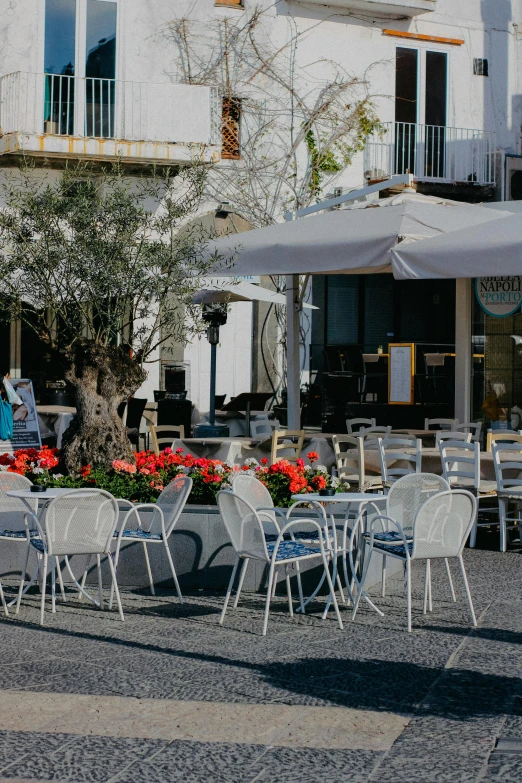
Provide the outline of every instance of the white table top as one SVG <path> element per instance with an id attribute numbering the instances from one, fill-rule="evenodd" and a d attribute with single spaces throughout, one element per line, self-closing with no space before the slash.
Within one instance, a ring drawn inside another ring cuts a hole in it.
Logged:
<path id="1" fill-rule="evenodd" d="M 63 494 L 70 493 L 76 491 L 72 488 L 49 488 L 44 492 L 33 492 L 29 490 L 14 490 L 6 492 L 6 495 L 14 497 L 36 499 L 34 498 L 51 499 L 57 497 Z"/>
<path id="2" fill-rule="evenodd" d="M 345 493 L 341 492 L 331 496 L 323 496 L 316 493 L 310 493 L 305 495 L 301 494 L 293 495 L 291 499 L 295 501 L 304 500 L 302 501 L 310 500 L 329 503 L 355 503 L 374 502 L 377 500 L 385 500 L 387 496 L 365 493 Z"/>

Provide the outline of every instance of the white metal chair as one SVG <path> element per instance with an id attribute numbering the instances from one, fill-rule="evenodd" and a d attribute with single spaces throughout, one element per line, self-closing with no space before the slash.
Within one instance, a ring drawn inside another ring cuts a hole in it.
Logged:
<path id="1" fill-rule="evenodd" d="M 275 419 L 262 418 L 250 422 L 250 436 L 253 438 L 263 438 L 267 439 L 271 438 L 273 432 L 280 427 L 279 421 Z"/>
<path id="2" fill-rule="evenodd" d="M 341 482 L 353 485 L 361 492 L 369 490 L 382 488 L 382 480 L 380 476 L 366 476 L 365 470 L 364 453 L 364 443 L 362 437 L 346 435 L 334 435 L 332 438 L 336 463 L 337 474 Z"/>
<path id="3" fill-rule="evenodd" d="M 411 473 L 400 478 L 391 485 L 387 495 L 376 499 L 360 513 L 350 533 L 350 539 L 348 543 L 346 529 L 343 543 L 345 579 L 348 580 L 346 552 L 349 556 L 352 579 L 359 570 L 361 555 L 365 561 L 372 554 L 363 551 L 362 545 L 369 547 L 370 534 L 364 531 L 369 519 L 379 517 L 381 518 L 380 530 L 373 529 L 373 541 L 391 545 L 402 544 L 403 538 L 394 527 L 387 524 L 386 520 L 391 517 L 400 524 L 407 540 L 411 540 L 413 533 L 413 526 L 416 514 L 426 500 L 441 492 L 449 490 L 449 484 L 442 476 L 428 473 Z M 383 554 L 381 596 L 385 597 L 386 583 L 386 555 Z M 446 564 L 451 589 L 454 594 L 449 566 Z M 358 548 L 354 546 L 355 538 L 359 538 Z M 380 517 L 383 512 L 385 517 Z"/>
<path id="4" fill-rule="evenodd" d="M 156 455 L 159 455 L 161 450 L 167 447 L 171 447 L 174 440 L 177 439 L 184 439 L 185 435 L 184 425 L 160 425 L 158 426 L 150 424 L 149 427 L 153 450 Z"/>
<path id="5" fill-rule="evenodd" d="M 352 435 L 358 433 L 362 427 L 376 427 L 376 419 L 374 418 L 369 419 L 365 418 L 353 418 L 351 419 L 347 419 L 346 422 L 347 434 Z"/>
<path id="6" fill-rule="evenodd" d="M 506 551 L 507 545 L 507 530 L 520 527 L 522 506 L 522 443 L 507 443 L 500 441 L 493 444 L 492 448 L 495 471 L 497 482 L 497 492 L 499 504 L 500 546 L 501 551 Z M 509 517 L 509 507 L 510 503 L 516 507 L 516 516 Z"/>
<path id="7" fill-rule="evenodd" d="M 496 430 L 487 429 L 486 451 L 491 452 L 493 443 L 501 442 L 508 443 L 517 443 L 522 444 L 522 431 Z"/>
<path id="8" fill-rule="evenodd" d="M 303 446 L 305 434 L 305 430 L 279 430 L 275 429 L 272 434 L 271 455 L 271 464 L 273 464 L 281 459 L 291 462 L 295 462 L 300 458 Z M 279 451 L 291 452 L 288 454 L 278 456 Z"/>
<path id="9" fill-rule="evenodd" d="M 435 431 L 435 445 L 437 449 L 443 441 L 459 441 L 467 443 L 471 442 L 472 437 L 471 433 L 467 432 L 460 431 L 440 430 Z"/>
<path id="10" fill-rule="evenodd" d="M 424 427 L 425 430 L 435 430 L 439 429 L 444 430 L 456 430 L 459 424 L 458 419 L 454 418 L 425 418 Z"/>
<path id="11" fill-rule="evenodd" d="M 420 473 L 422 461 L 422 441 L 419 439 L 400 436 L 393 436 L 383 440 L 378 438 L 378 447 L 381 469 L 383 486 L 388 488 L 401 477 L 413 473 Z"/>
<path id="12" fill-rule="evenodd" d="M 249 562 L 252 558 L 268 565 L 268 583 L 262 635 L 266 636 L 275 570 L 285 566 L 289 611 L 293 617 L 293 606 L 290 585 L 289 567 L 307 560 L 320 558 L 330 590 L 339 627 L 343 628 L 342 622 L 328 567 L 328 562 L 323 540 L 321 526 L 313 519 L 290 521 L 281 529 L 275 542 L 267 543 L 260 515 L 249 503 L 233 492 L 222 491 L 217 494 L 218 507 L 233 547 L 236 553 L 236 557 L 223 608 L 219 623 L 223 624 L 239 564 L 243 560 L 239 581 L 239 588 L 241 588 Z M 302 526 L 304 522 L 317 533 L 317 541 L 313 544 L 306 544 L 300 541 L 284 539 L 298 526 Z"/>
<path id="13" fill-rule="evenodd" d="M 411 561 L 421 559 L 426 560 L 426 576 L 424 598 L 424 614 L 428 603 L 431 611 L 431 569 L 430 564 L 433 559 L 445 559 L 447 567 L 449 558 L 457 558 L 460 565 L 473 626 L 477 625 L 472 599 L 462 555 L 464 546 L 473 525 L 476 513 L 476 500 L 472 494 L 465 490 L 450 490 L 435 495 L 427 500 L 417 512 L 414 522 L 412 539 L 409 540 L 399 523 L 391 517 L 385 516 L 386 522 L 396 530 L 403 542 L 399 545 L 374 541 L 374 527 L 378 522 L 382 523 L 383 517 L 376 517 L 372 520 L 369 531 L 370 545 L 371 552 L 379 552 L 403 561 L 406 569 L 407 628 L 410 633 L 412 629 L 411 615 L 412 611 L 411 586 Z M 355 602 L 352 618 L 356 615 L 362 592 L 359 592 Z M 364 588 L 364 578 L 368 570 L 369 560 L 362 581 Z"/>
<path id="14" fill-rule="evenodd" d="M 56 612 L 55 573 L 58 558 L 63 557 L 69 573 L 80 592 L 99 608 L 103 610 L 103 596 L 101 574 L 101 555 L 107 556 L 120 617 L 123 622 L 124 617 L 116 579 L 116 573 L 110 549 L 118 519 L 118 505 L 116 499 L 108 492 L 97 489 L 76 489 L 52 499 L 47 507 L 42 522 L 31 512 L 26 513 L 26 525 L 29 536 L 29 521 L 40 533 L 38 538 L 30 538 L 25 567 L 20 582 L 16 612 L 18 614 L 24 586 L 24 580 L 29 554 L 30 547 L 42 554 L 40 623 L 44 624 L 44 616 L 47 573 L 50 559 L 52 584 L 51 594 L 52 612 Z M 91 597 L 77 581 L 70 567 L 69 558 L 74 555 L 95 555 L 97 560 L 99 597 L 98 601 Z"/>
<path id="15" fill-rule="evenodd" d="M 150 586 L 151 594 L 155 596 L 154 582 L 149 559 L 148 546 L 156 544 L 163 545 L 169 564 L 179 602 L 183 604 L 183 600 L 168 541 L 180 517 L 192 488 L 192 479 L 187 476 L 177 476 L 164 488 L 155 503 L 133 505 L 125 516 L 116 537 L 116 544 L 114 560 L 116 570 L 119 563 L 121 544 L 130 542 L 141 543 L 143 550 Z M 132 523 L 136 522 L 136 527 L 127 529 L 127 525 Z M 149 519 L 144 521 L 143 512 L 148 512 Z M 111 589 L 109 608 L 112 606 L 113 594 Z"/>
<path id="16" fill-rule="evenodd" d="M 294 502 L 286 512 L 274 506 L 272 498 L 266 486 L 256 478 L 240 472 L 232 481 L 232 491 L 252 506 L 264 523 L 265 535 L 265 542 L 271 543 L 277 540 L 281 529 L 290 521 L 292 512 L 301 505 L 312 506 L 313 511 L 317 513 L 317 519 L 323 531 L 324 542 L 327 549 L 331 549 L 334 543 L 332 533 L 328 529 L 328 523 L 324 506 L 303 496 L 303 500 Z M 317 530 L 307 528 L 306 520 L 299 518 L 295 520 L 301 522 L 301 529 L 296 531 L 292 530 L 290 537 L 294 540 L 316 544 L 318 539 Z M 304 600 L 298 562 L 296 568 L 299 597 L 302 606 Z M 243 584 L 244 574 L 243 572 L 235 596 L 234 609 L 237 605 Z M 274 592 L 277 584 L 277 570 L 274 579 Z M 267 521 L 270 532 L 267 532 Z M 306 508 L 309 514 L 310 508 Z"/>
<path id="17" fill-rule="evenodd" d="M 472 442 L 480 442 L 482 429 L 482 422 L 467 422 L 463 423 L 460 423 L 455 429 L 456 432 L 463 433 L 470 433 Z"/>
<path id="18" fill-rule="evenodd" d="M 495 481 L 481 480 L 480 457 L 480 442 L 469 443 L 458 440 L 448 440 L 440 443 L 440 451 L 443 474 L 451 488 L 462 488 L 471 491 L 477 499 L 477 517 L 470 536 L 470 547 L 475 547 L 477 531 L 477 527 L 490 527 L 493 522 L 480 523 L 478 517 L 481 500 L 490 500 L 495 499 L 497 486 Z M 497 514 L 497 507 L 481 509 L 483 513 Z"/>
<path id="19" fill-rule="evenodd" d="M 385 440 L 391 435 L 391 425 L 387 426 L 374 426 L 366 428 L 362 427 L 359 431 L 358 435 L 363 438 L 365 448 L 370 448 L 377 449 L 377 442 L 379 438 Z"/>

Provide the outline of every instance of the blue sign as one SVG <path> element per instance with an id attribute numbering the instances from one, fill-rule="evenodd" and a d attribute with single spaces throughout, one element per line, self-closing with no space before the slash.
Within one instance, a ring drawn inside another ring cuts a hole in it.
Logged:
<path id="1" fill-rule="evenodd" d="M 500 318 L 507 317 L 514 314 L 520 307 L 522 300 L 522 277 L 518 276 L 513 276 L 509 277 L 484 277 L 476 278 L 475 283 L 475 289 L 476 297 L 480 305 L 485 312 L 493 317 Z"/>

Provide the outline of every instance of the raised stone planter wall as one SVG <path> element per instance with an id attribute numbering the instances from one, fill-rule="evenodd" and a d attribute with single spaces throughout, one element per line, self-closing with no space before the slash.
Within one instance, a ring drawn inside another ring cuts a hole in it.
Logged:
<path id="1" fill-rule="evenodd" d="M 182 590 L 211 590 L 224 591 L 227 586 L 235 556 L 218 509 L 214 506 L 187 506 L 180 519 L 170 539 L 170 548 L 180 584 Z M 121 587 L 146 587 L 148 583 L 142 543 L 129 543 L 122 546 L 118 571 L 118 582 Z M 0 549 L 0 580 L 7 581 L 19 578 L 25 555 L 25 546 L 12 542 L 2 542 Z M 152 571 L 156 585 L 168 588 L 174 585 L 163 544 L 155 544 L 148 547 Z M 251 561 L 244 584 L 245 591 L 264 590 L 266 583 L 266 567 L 259 562 Z M 321 569 L 315 560 L 311 565 L 301 564 L 305 592 L 311 593 L 321 576 Z M 381 581 L 381 566 L 380 557 L 375 557 L 372 561 L 368 584 L 374 584 Z M 82 574 L 86 564 L 86 557 L 75 557 L 72 562 L 74 573 L 78 576 Z M 399 561 L 388 558 L 388 574 L 394 573 L 402 567 Z M 103 579 L 105 586 L 110 584 L 109 570 L 106 562 L 103 566 Z M 96 570 L 91 568 L 87 583 L 97 584 Z M 35 555 L 31 555 L 29 570 L 34 567 Z M 64 579 L 68 582 L 68 575 L 64 570 Z M 279 579 L 285 578 L 282 571 Z"/>

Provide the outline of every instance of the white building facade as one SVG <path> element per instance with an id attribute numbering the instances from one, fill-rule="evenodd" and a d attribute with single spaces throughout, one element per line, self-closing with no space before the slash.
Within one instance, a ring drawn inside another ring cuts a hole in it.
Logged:
<path id="1" fill-rule="evenodd" d="M 474 200 L 522 198 L 522 0 L 320 0 L 130 0 L 0 0 L 0 172 L 16 165 L 22 152 L 48 171 L 62 166 L 67 159 L 121 160 L 131 173 L 142 172 L 153 163 L 183 165 L 196 151 L 217 169 L 235 164 L 222 156 L 222 94 L 213 83 L 188 84 L 169 31 L 172 21 L 186 18 L 193 26 L 219 20 L 230 27 L 240 25 L 257 9 L 261 10 L 264 36 L 276 50 L 285 47 L 290 30 L 301 35 L 296 51 L 300 68 L 310 73 L 310 84 L 334 62 L 346 72 L 367 80 L 367 89 L 382 125 L 344 171 L 331 178 L 328 190 L 358 188 L 371 179 L 413 171 L 420 190 Z M 251 304 L 236 304 L 224 329 L 218 355 L 218 393 L 232 395 L 252 390 L 252 366 L 256 352 L 256 323 Z M 159 356 L 141 393 L 151 399 L 153 390 L 164 388 L 166 369 L 185 366 L 188 395 L 202 411 L 208 408 L 209 349 L 204 338 L 176 352 L 175 359 Z M 5 360 L 15 375 L 29 369 L 29 357 L 24 361 L 24 336 L 15 324 L 4 336 Z M 232 195 L 224 191 L 221 199 L 235 209 Z M 219 204 L 210 200 L 204 209 L 215 210 Z"/>

